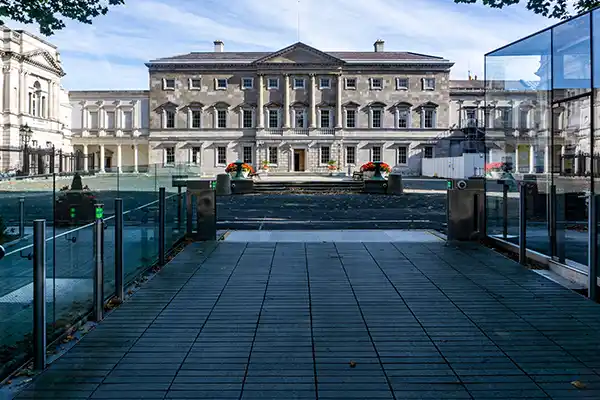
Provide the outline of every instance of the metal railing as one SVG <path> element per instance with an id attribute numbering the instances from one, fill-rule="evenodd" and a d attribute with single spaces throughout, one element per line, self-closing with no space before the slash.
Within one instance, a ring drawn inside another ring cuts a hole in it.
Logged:
<path id="1" fill-rule="evenodd" d="M 23 259 L 31 261 L 33 276 L 32 280 L 33 296 L 31 303 L 33 307 L 31 333 L 31 353 L 26 352 L 28 357 L 32 356 L 35 369 L 44 369 L 47 363 L 46 350 L 48 337 L 47 326 L 48 317 L 46 308 L 47 296 L 52 293 L 56 303 L 56 285 L 48 292 L 48 281 L 57 278 L 55 273 L 48 279 L 47 275 L 48 267 L 47 247 L 51 241 L 55 247 L 58 239 L 63 238 L 70 244 L 76 243 L 78 234 L 92 228 L 93 272 L 90 277 L 93 283 L 92 303 L 90 308 L 86 308 L 80 316 L 91 315 L 95 321 L 101 321 L 104 317 L 105 305 L 113 298 L 123 302 L 125 295 L 125 287 L 152 265 L 165 266 L 167 252 L 184 238 L 186 231 L 182 229 L 183 201 L 185 193 L 181 192 L 167 196 L 165 188 L 161 187 L 159 191 L 158 200 L 124 211 L 122 198 L 115 198 L 114 215 L 104 217 L 104 205 L 99 203 L 95 204 L 95 218 L 93 222 L 47 237 L 46 232 L 47 228 L 45 219 L 34 219 L 33 224 L 33 243 L 7 251 L 0 245 L 0 260 L 14 256 L 13 261 Z M 148 220 L 145 215 L 158 204 L 158 253 L 151 264 L 135 268 L 135 273 L 127 280 L 124 269 L 125 263 L 124 257 L 127 239 L 125 222 L 132 213 L 143 211 L 141 229 L 148 229 L 144 225 Z M 105 283 L 107 270 L 106 234 L 109 222 L 114 223 L 114 289 L 109 293 L 105 293 Z M 25 228 L 24 207 L 25 200 L 21 198 L 19 202 L 19 235 L 23 237 Z M 72 270 L 78 269 L 76 275 L 81 275 L 86 269 L 77 264 L 68 266 Z M 80 319 L 68 321 L 69 327 L 77 323 Z M 57 263 L 59 255 L 55 251 L 53 261 Z M 168 237 L 168 224 L 173 229 Z M 54 336 L 64 334 L 55 331 Z M 0 297 L 7 296 L 0 292 Z M 171 213 L 167 219 L 167 212 Z M 10 267 L 10 263 L 5 266 Z"/>

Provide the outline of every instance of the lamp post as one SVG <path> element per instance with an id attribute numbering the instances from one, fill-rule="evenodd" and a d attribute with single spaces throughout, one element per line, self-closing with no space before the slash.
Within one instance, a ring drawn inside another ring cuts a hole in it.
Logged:
<path id="1" fill-rule="evenodd" d="M 27 124 L 20 126 L 19 132 L 22 149 L 23 160 L 22 167 L 22 175 L 29 175 L 29 166 L 30 168 L 29 162 L 28 147 L 32 134 L 32 130 Z"/>

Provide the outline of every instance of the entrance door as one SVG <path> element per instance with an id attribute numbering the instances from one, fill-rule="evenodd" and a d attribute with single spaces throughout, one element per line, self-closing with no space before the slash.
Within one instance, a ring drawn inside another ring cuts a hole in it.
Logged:
<path id="1" fill-rule="evenodd" d="M 303 149 L 294 149 L 294 171 L 305 171 L 305 150 Z"/>

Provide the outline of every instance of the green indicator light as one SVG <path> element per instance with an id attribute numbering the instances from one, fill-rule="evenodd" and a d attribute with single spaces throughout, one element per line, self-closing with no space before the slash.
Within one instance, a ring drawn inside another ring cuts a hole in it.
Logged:
<path id="1" fill-rule="evenodd" d="M 76 212 L 75 208 L 73 207 L 71 208 L 70 209 L 70 216 L 71 218 L 75 218 Z"/>
<path id="2" fill-rule="evenodd" d="M 452 189 L 452 181 L 447 181 L 447 189 Z"/>
<path id="3" fill-rule="evenodd" d="M 216 188 L 216 181 L 211 181 L 211 188 L 214 189 Z"/>
<path id="4" fill-rule="evenodd" d="M 103 217 L 103 208 L 99 207 L 97 207 L 96 210 L 96 219 L 102 219 Z"/>

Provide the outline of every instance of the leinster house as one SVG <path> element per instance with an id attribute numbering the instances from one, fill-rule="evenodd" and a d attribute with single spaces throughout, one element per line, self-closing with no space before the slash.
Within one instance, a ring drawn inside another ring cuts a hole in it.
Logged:
<path id="1" fill-rule="evenodd" d="M 71 92 L 73 145 L 87 154 L 96 154 L 89 162 L 102 171 L 118 169 L 125 172 L 141 171 L 149 165 L 175 166 L 184 164 L 197 167 L 202 174 L 212 175 L 222 171 L 227 164 L 238 159 L 258 167 L 268 162 L 270 171 L 286 173 L 325 172 L 329 162 L 335 162 L 343 171 L 356 169 L 366 162 L 379 160 L 418 175 L 421 158 L 450 150 L 436 145 L 439 139 L 449 135 L 450 119 L 450 87 L 449 74 L 453 63 L 441 57 L 406 52 L 386 51 L 382 40 L 378 40 L 371 51 L 355 52 L 324 52 L 300 42 L 274 52 L 227 52 L 223 42 L 215 41 L 213 50 L 152 60 L 147 63 L 150 86 L 148 91 Z"/>

